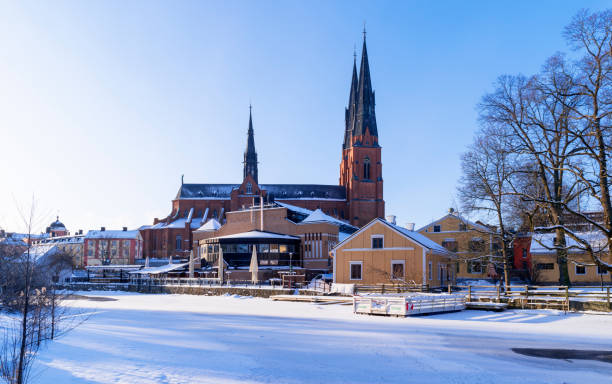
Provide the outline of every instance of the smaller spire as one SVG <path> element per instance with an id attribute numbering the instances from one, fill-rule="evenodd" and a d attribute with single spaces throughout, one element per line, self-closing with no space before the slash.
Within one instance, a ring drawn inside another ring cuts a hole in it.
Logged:
<path id="1" fill-rule="evenodd" d="M 251 175 L 257 184 L 258 180 L 257 157 L 254 140 L 254 133 L 252 119 L 252 106 L 253 105 L 249 104 L 249 124 L 247 136 L 247 145 L 244 153 L 243 170 L 243 178 L 246 178 L 247 175 Z"/>

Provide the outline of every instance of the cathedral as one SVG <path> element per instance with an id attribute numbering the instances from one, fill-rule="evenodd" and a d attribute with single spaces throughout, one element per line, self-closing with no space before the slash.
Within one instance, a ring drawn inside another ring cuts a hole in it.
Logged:
<path id="1" fill-rule="evenodd" d="M 375 94 L 372 88 L 365 36 L 364 37 L 359 73 L 355 56 L 353 66 L 348 105 L 345 111 L 345 126 L 341 155 L 339 185 L 297 184 L 260 184 L 258 177 L 258 163 L 251 109 L 249 115 L 246 147 L 243 160 L 243 181 L 239 184 L 186 184 L 182 182 L 177 194 L 172 203 L 171 213 L 164 219 L 155 219 L 153 225 L 140 228 L 144 241 L 144 256 L 153 258 L 186 257 L 192 248 L 193 232 L 213 218 L 223 223 L 225 213 L 248 208 L 262 201 L 266 204 L 283 203 L 311 210 L 320 209 L 327 215 L 343 220 L 355 226 L 361 227 L 377 217 L 384 217 L 383 185 L 381 155 L 375 113 Z"/>

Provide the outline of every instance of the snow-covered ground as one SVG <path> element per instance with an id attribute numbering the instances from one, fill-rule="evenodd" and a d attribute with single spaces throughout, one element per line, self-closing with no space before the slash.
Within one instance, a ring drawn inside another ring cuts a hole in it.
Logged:
<path id="1" fill-rule="evenodd" d="M 392 318 L 354 315 L 350 306 L 279 302 L 263 299 L 226 296 L 153 295 L 105 292 L 83 292 L 82 295 L 110 297 L 112 301 L 75 300 L 68 303 L 83 312 L 91 312 L 90 318 L 75 330 L 44 348 L 34 366 L 35 382 L 48 383 L 387 383 L 612 383 L 612 364 L 587 360 L 557 360 L 519 355 L 511 351 L 513 347 L 612 350 L 612 315 L 570 314 L 548 311 L 509 311 L 501 313 L 470 311 L 422 317 Z"/>

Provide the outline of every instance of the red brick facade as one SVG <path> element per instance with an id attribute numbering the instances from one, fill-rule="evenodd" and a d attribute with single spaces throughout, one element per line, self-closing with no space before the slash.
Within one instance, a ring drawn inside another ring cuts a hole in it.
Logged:
<path id="1" fill-rule="evenodd" d="M 371 84 L 366 45 L 364 40 L 360 72 L 358 78 L 354 62 L 349 106 L 346 110 L 346 123 L 343 148 L 341 156 L 339 185 L 259 184 L 252 117 L 250 113 L 247 145 L 244 155 L 244 165 L 243 180 L 241 184 L 182 184 L 176 197 L 172 202 L 172 211 L 165 219 L 154 219 L 153 225 L 142 227 L 141 231 L 144 242 L 144 257 L 159 258 L 177 257 L 186 258 L 192 248 L 193 232 L 212 217 L 223 223 L 225 213 L 240 210 L 259 202 L 260 196 L 266 203 L 277 201 L 312 210 L 321 209 L 326 215 L 345 220 L 355 226 L 362 226 L 377 217 L 384 217 L 383 187 L 381 153 L 376 125 L 374 93 Z"/>

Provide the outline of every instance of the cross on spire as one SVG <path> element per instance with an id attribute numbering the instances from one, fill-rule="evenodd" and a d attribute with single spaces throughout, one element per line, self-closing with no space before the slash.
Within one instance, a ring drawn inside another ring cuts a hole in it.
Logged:
<path id="1" fill-rule="evenodd" d="M 366 23 L 364 20 L 363 29 L 363 37 L 365 41 L 366 38 L 366 33 L 367 35 L 366 27 Z"/>

